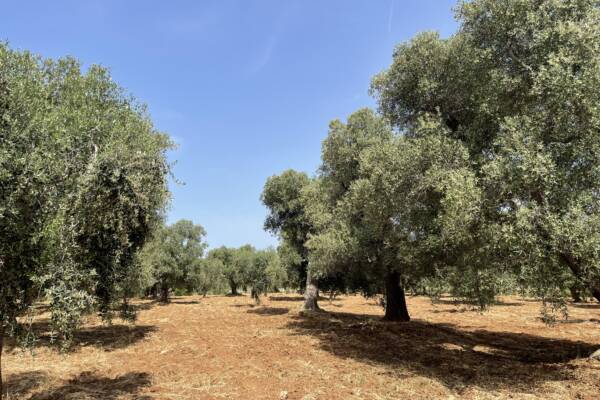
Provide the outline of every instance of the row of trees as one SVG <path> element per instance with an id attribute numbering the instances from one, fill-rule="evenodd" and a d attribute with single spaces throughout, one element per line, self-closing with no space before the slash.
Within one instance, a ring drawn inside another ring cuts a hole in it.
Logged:
<path id="1" fill-rule="evenodd" d="M 442 285 L 483 307 L 492 302 L 506 276 L 553 306 L 564 310 L 565 298 L 570 292 L 577 300 L 590 294 L 600 301 L 600 55 L 600 9 L 596 1 L 476 0 L 458 4 L 459 31 L 445 40 L 436 33 L 423 33 L 395 48 L 392 66 L 373 78 L 371 92 L 378 102 L 379 112 L 363 109 L 351 115 L 346 123 L 332 121 L 322 148 L 322 163 L 315 177 L 291 170 L 268 179 L 261 197 L 269 212 L 264 228 L 279 235 L 285 248 L 293 254 L 291 266 L 306 283 L 306 309 L 317 309 L 317 287 L 323 283 L 369 294 L 385 292 L 385 319 L 409 321 L 404 288 Z"/>
<path id="2" fill-rule="evenodd" d="M 173 224 L 157 229 L 153 237 L 139 254 L 140 273 L 137 287 L 139 293 L 146 293 L 158 298 L 164 302 L 168 302 L 172 292 L 205 294 L 212 293 L 225 293 L 228 289 L 231 295 L 238 295 L 238 289 L 249 290 L 252 297 L 256 302 L 260 303 L 260 296 L 270 291 L 274 291 L 287 285 L 287 275 L 280 262 L 277 252 L 273 249 L 257 250 L 248 244 L 238 248 L 219 247 L 206 252 L 205 231 L 202 226 L 194 224 L 187 220 L 181 220 Z"/>
<path id="3" fill-rule="evenodd" d="M 36 300 L 48 299 L 52 325 L 57 337 L 67 344 L 85 313 L 96 309 L 105 320 L 110 320 L 117 309 L 124 318 L 133 318 L 127 299 L 133 294 L 131 283 L 137 274 L 136 253 L 145 243 L 148 236 L 162 220 L 169 195 L 166 182 L 171 171 L 165 154 L 171 146 L 169 138 L 154 128 L 143 106 L 125 94 L 103 67 L 92 66 L 83 72 L 75 59 L 45 60 L 26 52 L 12 51 L 6 44 L 0 43 L 0 358 L 5 334 L 24 339 L 23 317 L 29 314 Z M 0 397 L 3 392 L 0 366 Z"/>
<path id="4" fill-rule="evenodd" d="M 168 298 L 169 288 L 181 288 L 202 293 L 219 290 L 219 284 L 233 277 L 236 287 L 250 287 L 256 301 L 266 290 L 285 284 L 286 279 L 274 250 L 257 251 L 250 247 L 214 250 L 205 259 L 204 229 L 185 221 L 164 227 L 165 211 L 170 198 L 168 182 L 171 172 L 166 153 L 173 147 L 169 137 L 155 129 L 145 108 L 114 82 L 107 69 L 94 65 L 84 70 L 73 57 L 56 60 L 43 59 L 28 52 L 15 51 L 0 42 L 0 399 L 3 395 L 1 359 L 5 336 L 11 336 L 25 345 L 33 345 L 35 341 L 25 322 L 33 315 L 36 301 L 48 300 L 53 335 L 63 347 L 68 346 L 84 315 L 96 311 L 107 322 L 117 315 L 130 321 L 136 317 L 128 299 L 145 291 L 148 285 L 159 289 L 163 298 Z M 233 254 L 234 265 L 218 258 L 219 251 Z"/>

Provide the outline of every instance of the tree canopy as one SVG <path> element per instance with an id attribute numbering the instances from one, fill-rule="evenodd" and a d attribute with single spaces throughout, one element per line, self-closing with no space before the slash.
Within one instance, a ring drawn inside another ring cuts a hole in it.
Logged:
<path id="1" fill-rule="evenodd" d="M 42 59 L 27 52 L 15 51 L 0 43 L 0 233 L 0 337 L 6 332 L 19 338 L 23 328 L 18 319 L 29 310 L 33 302 L 45 296 L 50 300 L 51 323 L 55 332 L 67 345 L 83 313 L 96 308 L 105 319 L 110 319 L 118 302 L 122 303 L 121 317 L 133 317 L 126 301 L 131 294 L 129 283 L 136 272 L 135 255 L 162 218 L 169 196 L 167 181 L 170 171 L 165 152 L 172 146 L 168 137 L 155 129 L 144 107 L 125 93 L 112 79 L 105 68 L 92 66 L 84 73 L 76 59 L 66 58 L 56 60 Z"/>
<path id="2" fill-rule="evenodd" d="M 598 227 L 599 147 L 599 95 L 600 61 L 596 50 L 600 45 L 600 10 L 596 1 L 504 1 L 479 0 L 460 4 L 456 14 L 462 25 L 456 34 L 446 40 L 433 33 L 425 33 L 395 49 L 393 65 L 374 79 L 372 88 L 384 116 L 410 135 L 423 114 L 439 119 L 445 126 L 444 134 L 461 141 L 469 150 L 473 171 L 484 196 L 483 217 L 485 226 L 497 225 L 497 234 L 491 239 L 508 250 L 512 261 L 543 297 L 558 298 L 573 278 L 585 285 L 600 301 L 598 244 L 600 239 Z"/>
<path id="3" fill-rule="evenodd" d="M 179 220 L 173 224 L 157 230 L 153 239 L 147 246 L 141 256 L 142 263 L 146 263 L 152 272 L 155 282 L 156 288 L 160 293 L 160 300 L 168 303 L 171 290 L 176 289 L 194 290 L 202 282 L 198 281 L 202 276 L 202 258 L 207 247 L 204 239 L 206 232 L 203 227 L 188 220 Z"/>
<path id="4" fill-rule="evenodd" d="M 343 286 L 369 294 L 387 292 L 386 318 L 408 320 L 408 312 L 392 311 L 404 308 L 402 288 L 429 279 L 442 278 L 454 293 L 477 302 L 482 308 L 493 302 L 506 273 L 533 289 L 535 294 L 557 305 L 569 290 L 582 289 L 600 299 L 599 218 L 599 86 L 600 10 L 596 1 L 476 0 L 462 3 L 457 7 L 458 31 L 446 39 L 433 32 L 422 33 L 395 48 L 392 66 L 373 78 L 371 91 L 378 103 L 379 114 L 365 108 L 351 115 L 345 123 L 333 120 L 322 148 L 322 163 L 314 180 L 304 178 L 302 185 L 290 182 L 300 173 L 289 171 L 268 180 L 262 197 L 270 211 L 265 228 L 281 235 L 284 250 L 296 241 L 310 272 L 321 279 L 341 275 Z M 399 292 L 394 300 L 389 292 Z"/>

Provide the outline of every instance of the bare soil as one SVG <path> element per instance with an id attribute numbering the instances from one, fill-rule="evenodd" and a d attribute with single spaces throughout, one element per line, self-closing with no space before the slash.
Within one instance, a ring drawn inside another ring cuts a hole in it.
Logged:
<path id="1" fill-rule="evenodd" d="M 264 299 L 262 306 L 253 306 L 249 296 L 179 297 L 167 306 L 141 300 L 138 322 L 134 325 L 116 323 L 108 328 L 92 317 L 77 335 L 73 349 L 62 355 L 50 345 L 46 315 L 42 312 L 33 325 L 40 336 L 39 346 L 34 355 L 9 345 L 3 360 L 10 399 L 56 400 L 61 399 L 145 399 L 354 399 L 600 399 L 600 362 L 586 357 L 600 347 L 600 304 L 575 304 L 570 307 L 570 318 L 553 326 L 545 325 L 539 318 L 540 305 L 537 301 L 507 298 L 484 314 L 446 299 L 435 305 L 427 298 L 411 297 L 408 302 L 413 321 L 406 323 L 381 322 L 382 309 L 375 301 L 353 296 L 321 301 L 324 313 L 305 315 L 299 313 L 302 297 L 295 295 L 274 294 Z"/>

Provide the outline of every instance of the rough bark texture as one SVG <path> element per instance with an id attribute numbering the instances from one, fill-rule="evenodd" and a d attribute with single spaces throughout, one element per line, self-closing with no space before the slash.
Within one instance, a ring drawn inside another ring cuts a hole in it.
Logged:
<path id="1" fill-rule="evenodd" d="M 233 296 L 237 296 L 238 294 L 237 289 L 237 285 L 232 281 L 229 282 L 231 294 Z"/>
<path id="2" fill-rule="evenodd" d="M 573 299 L 574 302 L 580 302 L 582 301 L 581 292 L 579 288 L 575 285 L 572 285 L 570 288 L 571 295 Z"/>
<path id="3" fill-rule="evenodd" d="M 591 288 L 591 292 L 594 298 L 599 302 L 600 302 L 600 285 L 596 285 Z"/>
<path id="4" fill-rule="evenodd" d="M 307 271 L 306 286 L 305 295 L 304 293 L 305 300 L 303 308 L 304 311 L 316 311 L 320 310 L 318 303 L 318 298 L 319 292 L 316 283 L 312 280 L 311 275 L 309 271 Z"/>
<path id="5" fill-rule="evenodd" d="M 0 400 L 4 399 L 4 389 L 2 371 L 2 356 L 4 340 L 4 336 L 5 330 L 4 326 L 0 326 Z"/>
<path id="6" fill-rule="evenodd" d="M 161 289 L 161 302 L 165 303 L 169 303 L 170 299 L 169 298 L 169 288 L 165 286 L 164 285 Z"/>
<path id="7" fill-rule="evenodd" d="M 251 296 L 254 300 L 256 305 L 260 305 L 261 301 L 260 300 L 260 293 L 256 290 L 253 287 L 251 290 Z"/>
<path id="8" fill-rule="evenodd" d="M 576 259 L 572 254 L 568 253 L 562 253 L 560 256 L 564 262 L 571 270 L 574 275 L 579 278 L 582 278 L 582 274 L 579 260 Z M 600 301 L 600 284 L 590 284 L 589 288 L 592 295 L 599 303 Z"/>
<path id="9" fill-rule="evenodd" d="M 410 317 L 407 308 L 404 290 L 401 285 L 400 278 L 400 274 L 397 272 L 390 272 L 386 278 L 386 295 L 385 314 L 384 319 L 390 321 L 410 321 Z"/>

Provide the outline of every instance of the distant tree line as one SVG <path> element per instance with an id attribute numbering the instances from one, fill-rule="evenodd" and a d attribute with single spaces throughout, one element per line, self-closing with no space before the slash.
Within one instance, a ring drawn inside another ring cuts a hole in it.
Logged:
<path id="1" fill-rule="evenodd" d="M 477 0 L 460 2 L 455 13 L 461 27 L 447 39 L 429 31 L 395 47 L 392 65 L 372 79 L 371 92 L 378 104 L 378 112 L 367 109 L 357 111 L 344 122 L 333 120 L 322 146 L 321 165 L 314 177 L 291 170 L 267 179 L 261 199 L 270 211 L 264 228 L 278 235 L 287 256 L 289 271 L 305 285 L 306 310 L 317 310 L 318 289 L 328 284 L 369 295 L 384 293 L 385 319 L 409 321 L 405 290 L 434 295 L 445 291 L 486 308 L 502 290 L 517 290 L 541 298 L 549 311 L 566 311 L 566 300 L 570 295 L 577 301 L 593 295 L 600 302 L 600 106 L 600 8 L 597 1 Z"/>
<path id="2" fill-rule="evenodd" d="M 248 244 L 238 248 L 219 247 L 206 252 L 208 246 L 204 239 L 206 233 L 203 227 L 186 220 L 180 220 L 173 224 L 160 227 L 139 254 L 138 259 L 140 267 L 140 279 L 137 285 L 138 293 L 151 296 L 163 302 L 169 302 L 171 294 L 226 294 L 237 295 L 245 289 L 258 304 L 262 295 L 289 286 L 286 270 L 282 266 L 278 253 L 273 249 L 258 250 Z"/>
<path id="3" fill-rule="evenodd" d="M 292 169 L 267 179 L 261 198 L 269 211 L 264 228 L 281 238 L 278 249 L 257 250 L 250 246 L 207 250 L 204 228 L 187 221 L 164 225 L 171 169 L 165 153 L 173 146 L 167 135 L 156 130 L 145 108 L 115 83 L 106 69 L 95 65 L 83 70 L 74 58 L 49 60 L 0 44 L 0 392 L 3 396 L 1 359 L 4 336 L 34 345 L 24 320 L 33 316 L 35 301 L 47 300 L 53 336 L 66 347 L 85 315 L 96 311 L 106 322 L 117 316 L 131 321 L 136 316 L 129 299 L 144 293 L 168 302 L 172 293 L 216 293 L 248 291 L 257 303 L 267 291 L 297 287 L 305 293 L 305 310 L 318 310 L 319 291 L 383 294 L 386 320 L 409 321 L 406 292 L 437 296 L 445 291 L 486 308 L 500 292 L 517 291 L 542 298 L 552 319 L 555 310 L 566 312 L 566 299 L 600 298 L 600 20 L 598 0 L 472 0 L 458 3 L 459 31 L 445 39 L 430 31 L 396 47 L 391 66 L 373 78 L 371 90 L 379 109 L 355 111 L 345 122 L 334 120 L 322 145 L 321 164 L 314 177 Z"/>

